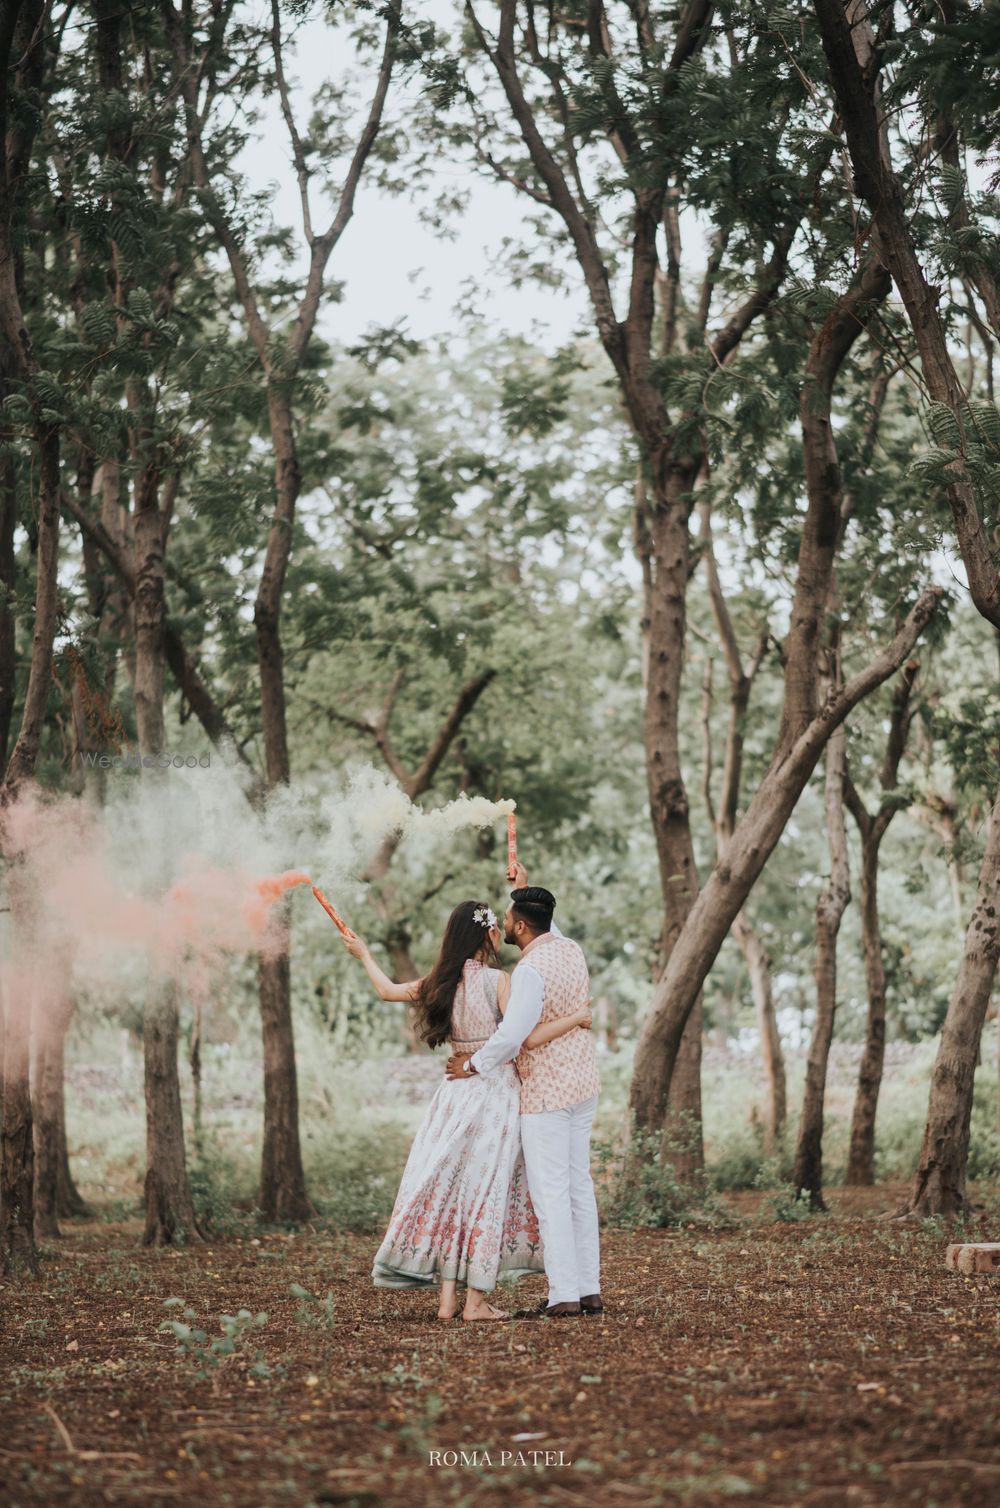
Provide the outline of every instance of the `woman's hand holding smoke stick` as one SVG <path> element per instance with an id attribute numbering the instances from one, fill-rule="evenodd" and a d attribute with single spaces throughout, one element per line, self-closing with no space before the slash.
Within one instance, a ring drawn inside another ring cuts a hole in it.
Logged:
<path id="1" fill-rule="evenodd" d="M 353 930 L 349 929 L 343 933 L 345 947 L 350 954 L 360 960 L 364 960 L 369 951 L 367 945 Z"/>

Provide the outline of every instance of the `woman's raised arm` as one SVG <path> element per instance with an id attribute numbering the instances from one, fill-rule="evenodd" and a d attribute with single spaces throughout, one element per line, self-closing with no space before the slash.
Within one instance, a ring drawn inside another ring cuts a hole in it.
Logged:
<path id="1" fill-rule="evenodd" d="M 356 933 L 348 929 L 343 938 L 345 946 L 350 953 L 361 961 L 372 983 L 380 997 L 385 1001 L 404 1002 L 412 1002 L 416 997 L 421 980 L 398 983 L 393 982 L 374 960 L 367 945 Z"/>

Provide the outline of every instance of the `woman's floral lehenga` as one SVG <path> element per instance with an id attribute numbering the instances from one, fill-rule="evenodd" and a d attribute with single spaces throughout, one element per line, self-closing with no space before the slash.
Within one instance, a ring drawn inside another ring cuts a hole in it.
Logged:
<path id="1" fill-rule="evenodd" d="M 448 1278 L 489 1293 L 499 1278 L 543 1270 L 539 1226 L 528 1192 L 519 1125 L 520 1084 L 512 1062 L 489 1076 L 442 1082 L 431 1101 L 412 1145 L 386 1235 L 375 1257 L 372 1279 L 380 1287 L 428 1287 Z M 501 1017 L 496 1004 L 498 972 L 471 960 L 465 964 L 452 1014 L 452 1051 L 472 1054 L 491 1036 Z"/>

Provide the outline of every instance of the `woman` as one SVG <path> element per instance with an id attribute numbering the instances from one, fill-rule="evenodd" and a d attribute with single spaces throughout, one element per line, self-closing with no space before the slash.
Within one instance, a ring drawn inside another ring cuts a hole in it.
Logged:
<path id="1" fill-rule="evenodd" d="M 486 1301 L 499 1276 L 543 1271 L 538 1224 L 528 1193 L 519 1129 L 519 1082 L 513 1062 L 489 1076 L 440 1083 L 412 1145 L 387 1232 L 376 1256 L 372 1276 L 376 1287 L 428 1287 L 441 1280 L 438 1319 L 451 1320 L 458 1312 L 457 1286 L 466 1285 L 463 1320 L 502 1320 L 509 1316 Z M 349 951 L 361 960 L 381 999 L 413 1003 L 420 1037 L 434 1048 L 448 1040 L 453 1052 L 475 1052 L 491 1035 L 505 1012 L 510 992 L 510 978 L 498 967 L 499 925 L 490 907 L 474 901 L 463 901 L 451 912 L 433 969 L 420 980 L 395 985 L 375 963 L 365 943 L 351 931 L 344 938 Z M 532 1050 L 566 1032 L 592 1024 L 587 1008 L 533 1030 L 523 1045 Z"/>

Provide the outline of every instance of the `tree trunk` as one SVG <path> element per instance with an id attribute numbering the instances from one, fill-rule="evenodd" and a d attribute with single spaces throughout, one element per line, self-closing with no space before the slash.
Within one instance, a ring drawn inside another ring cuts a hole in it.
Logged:
<path id="1" fill-rule="evenodd" d="M 918 663 L 911 660 L 904 668 L 892 700 L 892 712 L 880 780 L 883 801 L 874 816 L 868 812 L 849 775 L 845 771 L 844 796 L 860 833 L 862 845 L 861 911 L 868 1003 L 866 1034 L 853 1113 L 849 1154 L 845 1180 L 848 1185 L 872 1185 L 874 1181 L 874 1130 L 884 1062 L 886 1027 L 886 982 L 878 900 L 878 868 L 881 843 L 898 807 L 884 799 L 898 788 L 899 765 L 904 754 L 912 718 L 910 700 L 919 669 Z"/>
<path id="2" fill-rule="evenodd" d="M 64 1149 L 63 1090 L 64 1042 L 74 1007 L 71 985 L 71 967 L 68 961 L 57 956 L 51 960 L 51 973 L 45 968 L 37 970 L 32 1008 L 32 1070 L 31 1074 L 34 1158 L 34 1226 L 36 1237 L 58 1238 L 59 1190 L 60 1166 Z"/>
<path id="3" fill-rule="evenodd" d="M 712 608 L 726 665 L 729 684 L 729 703 L 721 795 L 717 810 L 712 795 L 713 780 L 711 726 L 711 661 L 705 687 L 704 728 L 704 797 L 716 834 L 716 860 L 723 856 L 737 824 L 742 778 L 746 722 L 753 683 L 766 651 L 769 635 L 762 635 L 749 663 L 745 665 L 719 575 L 714 547 L 711 500 L 701 502 L 701 526 L 699 538 Z M 768 956 L 744 908 L 737 916 L 732 931 L 748 968 L 768 1088 L 768 1115 L 765 1135 L 767 1150 L 772 1150 L 783 1129 L 786 1115 L 786 1088 L 784 1064 L 775 1014 Z"/>
<path id="4" fill-rule="evenodd" d="M 816 910 L 816 1019 L 807 1061 L 805 1092 L 792 1178 L 797 1192 L 808 1192 L 812 1209 L 826 1209 L 823 1194 L 822 1141 L 826 1079 L 837 1001 L 837 943 L 841 921 L 850 897 L 849 870 L 843 796 L 846 757 L 846 730 L 842 723 L 830 737 L 826 751 L 825 807 L 831 870 L 828 884 L 818 899 Z"/>
<path id="5" fill-rule="evenodd" d="M 15 618 L 11 605 L 16 579 L 16 563 L 14 540 L 17 512 L 16 472 L 13 460 L 7 456 L 0 458 L 0 770 L 6 766 L 16 692 L 16 641 Z M 0 398 L 8 391 L 8 384 L 2 374 L 3 358 L 0 354 Z"/>
<path id="6" fill-rule="evenodd" d="M 142 1241 L 145 1246 L 201 1240 L 193 1208 L 187 1176 L 178 1070 L 178 1004 L 173 981 L 156 981 L 149 990 L 144 1017 L 144 1077 L 146 1112 L 147 1170 L 145 1180 L 145 1227 Z"/>
<path id="7" fill-rule="evenodd" d="M 92 1218 L 93 1212 L 75 1184 L 69 1158 L 66 1128 L 65 1107 L 65 1070 L 64 1041 L 56 1049 L 58 1056 L 58 1071 L 54 1073 L 57 1097 L 58 1132 L 57 1197 L 57 1218 Z"/>
<path id="8" fill-rule="evenodd" d="M 986 848 L 979 872 L 975 904 L 966 934 L 962 958 L 943 1027 L 932 1076 L 927 1120 L 917 1169 L 908 1201 L 896 1213 L 900 1216 L 963 1215 L 971 1209 L 965 1189 L 975 1071 L 978 1061 L 983 1027 L 993 987 L 1000 950 L 1000 798 L 998 792 L 990 820 Z"/>
<path id="9" fill-rule="evenodd" d="M 162 524 L 158 502 L 158 476 L 146 473 L 137 491 L 134 525 L 134 544 L 136 567 L 136 588 L 134 609 L 135 653 L 134 701 L 138 742 L 143 756 L 160 756 L 164 750 L 164 715 L 163 704 L 165 673 L 164 627 L 165 581 Z"/>
<path id="10" fill-rule="evenodd" d="M 22 964 L 27 953 L 22 944 L 15 955 L 22 963 L 8 970 L 3 998 L 4 1014 L 4 1039 L 2 1129 L 0 1140 L 0 1271 L 5 1276 L 25 1271 L 36 1274 L 39 1266 L 34 1240 L 33 1180 L 34 1172 L 33 1130 L 30 1085 L 30 1027 L 31 1005 L 30 970 Z"/>
<path id="11" fill-rule="evenodd" d="M 695 899 L 669 957 L 641 1034 L 632 1091 L 633 1106 L 650 1097 L 665 1105 L 686 1025 L 724 938 L 769 857 L 826 742 L 854 705 L 896 670 L 939 602 L 940 592 L 925 590 L 890 647 L 844 686 L 835 688 L 817 710 L 817 647 L 833 581 L 834 564 L 842 528 L 842 486 L 830 414 L 832 389 L 842 364 L 888 290 L 888 276 L 874 258 L 868 258 L 815 335 L 808 355 L 800 405 L 808 505 L 801 536 L 795 592 L 785 650 L 784 699 L 776 746 L 766 774 L 715 865 L 704 890 Z M 687 531 L 666 555 L 676 573 L 678 556 L 686 559 Z"/>
<path id="12" fill-rule="evenodd" d="M 202 1012 L 200 1004 L 195 1004 L 189 1042 L 189 1063 L 192 1079 L 193 1107 L 193 1133 L 196 1158 L 201 1158 L 204 1153 L 203 1128 L 203 1098 L 201 1049 L 202 1043 Z"/>
<path id="13" fill-rule="evenodd" d="M 11 904 L 14 957 L 18 965 L 5 997 L 5 1038 L 2 1121 L 0 1136 L 0 1269 L 5 1273 L 39 1270 L 34 1240 L 34 1160 L 30 1073 L 31 998 L 30 929 L 26 915 L 18 915 L 25 903 L 19 898 L 16 874 L 19 858 L 4 838 L 0 842 L 6 863 Z M 57 431 L 39 425 L 40 472 L 35 616 L 30 669 L 19 731 L 0 792 L 0 808 L 13 802 L 33 773 L 40 745 L 51 678 L 53 645 L 58 607 L 59 471 L 59 439 Z M 3 252 L 0 247 L 0 311 L 10 291 L 4 288 Z"/>
<path id="14" fill-rule="evenodd" d="M 275 499 L 254 611 L 267 786 L 286 784 L 290 777 L 280 621 L 284 581 L 291 550 L 296 505 L 301 481 L 293 419 L 294 385 L 315 327 L 329 258 L 352 217 L 357 188 L 379 131 L 393 66 L 401 13 L 394 0 L 385 12 L 385 41 L 374 94 L 328 229 L 321 234 L 314 233 L 309 202 L 309 174 L 302 142 L 296 127 L 283 70 L 280 5 L 273 0 L 271 38 L 274 72 L 300 188 L 309 261 L 305 286 L 289 331 L 282 333 L 282 355 L 276 359 L 271 331 L 263 318 L 239 238 L 215 193 L 202 136 L 209 113 L 201 98 L 202 79 L 212 78 L 226 39 L 227 16 L 201 40 L 186 7 L 163 6 L 167 34 L 174 52 L 177 87 L 186 112 L 189 168 L 208 220 L 228 258 L 247 329 L 265 379 L 269 427 L 275 466 Z M 260 1199 L 264 1213 L 299 1210 L 303 1218 L 312 1212 L 305 1192 L 299 1137 L 287 925 L 284 958 L 261 957 L 258 964 L 260 1006 L 265 1049 L 264 1088 L 265 1102 Z"/>
<path id="15" fill-rule="evenodd" d="M 647 777 L 651 819 L 656 842 L 664 911 L 661 956 L 666 966 L 698 891 L 688 800 L 681 767 L 679 739 L 679 706 L 684 653 L 686 593 L 689 570 L 689 499 L 697 468 L 674 468 L 649 524 L 652 559 L 649 647 L 644 726 Z M 653 1057 L 637 1061 L 631 1089 L 631 1108 L 638 1131 L 662 1131 L 664 1150 L 682 1181 L 691 1182 L 704 1168 L 701 1096 L 702 1011 L 700 997 L 694 1004 L 680 1043 L 669 1095 L 660 1064 Z"/>
<path id="16" fill-rule="evenodd" d="M 731 930 L 741 950 L 749 973 L 768 1092 L 768 1113 L 765 1128 L 765 1147 L 770 1153 L 783 1133 L 787 1112 L 786 1075 L 774 1004 L 769 956 L 745 910 L 741 908 Z"/>
<path id="17" fill-rule="evenodd" d="M 176 984 L 172 979 L 152 979 L 148 987 L 144 1017 L 143 1040 L 147 1122 L 144 1245 L 158 1245 L 180 1239 L 200 1239 L 187 1178 L 178 1060 L 179 1012 Z M 164 752 L 164 606 L 165 594 L 163 528 L 158 501 L 158 474 L 147 468 L 139 479 L 134 520 L 136 587 L 134 607 L 135 643 L 134 703 L 140 755 L 158 757 Z M 142 778 L 162 781 L 164 800 L 169 800 L 169 773 L 143 766 Z"/>
<path id="18" fill-rule="evenodd" d="M 665 1154 L 682 1183 L 695 1183 L 704 1172 L 704 1151 L 701 1076 L 703 1025 L 703 1007 L 700 996 L 685 1028 L 671 1085 L 663 1128 L 663 1143 Z"/>
<path id="19" fill-rule="evenodd" d="M 281 956 L 260 956 L 258 967 L 259 995 L 264 1053 L 264 1120 L 259 1204 L 267 1219 L 305 1220 L 316 1213 L 307 1195 L 302 1159 L 298 1118 L 297 1076 L 291 1003 L 290 920 L 286 910 L 282 926 L 283 950 Z M 269 788 L 289 782 L 290 774 L 280 617 L 284 581 L 291 550 L 292 527 L 301 480 L 291 408 L 272 386 L 268 395 L 269 422 L 275 461 L 275 505 L 254 612 L 259 671 L 266 774 Z"/>
<path id="20" fill-rule="evenodd" d="M 885 1056 L 886 1019 L 886 982 L 878 902 L 878 872 L 880 835 L 863 838 L 861 884 L 861 908 L 868 1004 L 866 1032 L 853 1111 L 845 1183 L 850 1186 L 873 1186 L 875 1181 L 874 1170 L 875 1124 Z"/>
<path id="21" fill-rule="evenodd" d="M 120 752 L 125 741 L 124 729 L 113 703 L 119 655 L 124 660 L 129 685 L 135 688 L 134 628 L 131 602 L 109 563 L 99 553 L 99 547 L 81 530 L 88 604 L 97 623 L 96 636 L 98 644 L 124 640 L 128 647 L 110 652 L 102 684 L 92 688 L 83 662 L 76 658 L 72 690 L 74 738 L 74 764 L 71 788 L 79 795 L 90 786 L 101 805 L 105 799 L 108 773 L 98 765 L 88 766 L 82 758 L 83 753 Z M 104 459 L 92 481 L 89 498 L 77 487 L 81 508 L 87 508 L 99 497 L 101 527 L 123 556 L 134 555 L 133 542 L 128 536 L 129 517 L 120 500 L 120 467 L 117 459 Z"/>
<path id="22" fill-rule="evenodd" d="M 290 1001 L 290 970 L 287 911 L 283 915 L 283 947 L 274 955 L 261 955 L 258 964 L 263 1050 L 264 1099 L 263 1143 L 259 1205 L 266 1220 L 306 1221 L 316 1213 L 309 1199 L 302 1162 L 299 1134 L 297 1079 Z"/>
<path id="23" fill-rule="evenodd" d="M 32 1109 L 34 1164 L 34 1232 L 37 1239 L 59 1237 L 57 1199 L 59 1148 L 56 1086 L 54 1082 L 54 1074 L 58 1065 L 53 1062 L 52 1043 L 43 1037 L 35 1049 L 32 1079 Z"/>
<path id="24" fill-rule="evenodd" d="M 19 730 L 0 790 L 0 818 L 33 774 L 38 757 L 52 675 L 52 652 L 58 613 L 58 559 L 60 512 L 60 435 L 30 384 L 40 371 L 23 315 L 22 301 L 27 195 L 25 189 L 35 137 L 43 116 L 38 104 L 47 58 L 45 13 L 39 0 L 10 0 L 0 11 L 0 74 L 5 82 L 0 91 L 0 178 L 0 344 L 4 344 L 4 378 L 21 382 L 30 395 L 36 452 L 31 467 L 37 478 L 35 609 L 30 664 Z M 38 1271 L 33 1231 L 33 1139 L 30 1084 L 30 923 L 18 881 L 19 855 L 11 850 L 1 826 L 0 843 L 7 866 L 14 953 L 5 999 L 2 1125 L 0 1129 L 0 1268 L 5 1274 L 23 1269 Z M 10 83 L 35 102 L 36 108 L 10 113 Z M 3 532 L 9 532 L 9 498 L 5 498 Z M 9 571 L 13 565 L 7 553 L 2 568 Z"/>
<path id="25" fill-rule="evenodd" d="M 941 600 L 940 588 L 925 589 L 889 646 L 829 697 L 800 736 L 786 750 L 777 752 L 737 827 L 723 861 L 718 862 L 698 896 L 656 988 L 651 1009 L 645 1019 L 636 1057 L 636 1075 L 665 1097 L 683 1029 L 726 936 L 778 840 L 832 732 L 851 710 L 901 666 Z"/>
<path id="26" fill-rule="evenodd" d="M 616 1053 L 618 1049 L 618 1018 L 616 1002 L 612 995 L 603 994 L 595 1000 L 594 1025 L 608 1053 Z"/>

